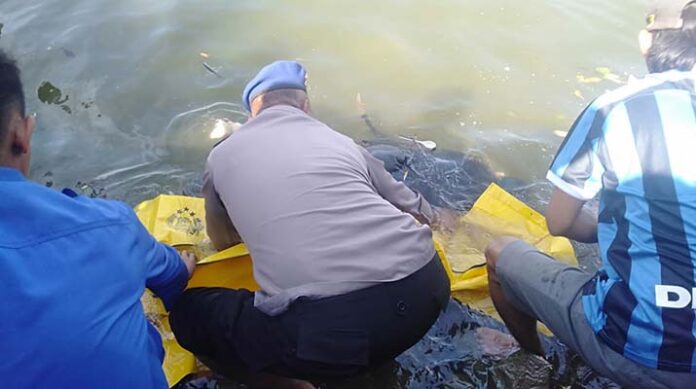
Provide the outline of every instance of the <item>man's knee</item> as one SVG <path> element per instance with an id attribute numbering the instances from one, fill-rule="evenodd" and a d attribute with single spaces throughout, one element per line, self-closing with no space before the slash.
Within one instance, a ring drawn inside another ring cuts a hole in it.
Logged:
<path id="1" fill-rule="evenodd" d="M 511 237 L 506 236 L 497 238 L 490 243 L 486 248 L 485 253 L 487 264 L 489 271 L 495 271 L 497 262 L 500 256 L 504 249 L 512 243 L 518 241 L 518 239 Z"/>
<path id="2" fill-rule="evenodd" d="M 180 322 L 189 320 L 194 312 L 191 312 L 200 304 L 196 304 L 197 297 L 204 288 L 194 288 L 186 290 L 178 297 L 169 313 L 169 321 L 172 328 L 177 327 Z"/>
<path id="3" fill-rule="evenodd" d="M 195 289 L 185 290 L 178 298 L 169 313 L 169 323 L 172 331 L 181 345 L 188 350 L 195 349 L 195 335 L 198 331 L 197 326 L 201 321 L 196 310 L 197 305 L 195 301 L 198 293 Z"/>

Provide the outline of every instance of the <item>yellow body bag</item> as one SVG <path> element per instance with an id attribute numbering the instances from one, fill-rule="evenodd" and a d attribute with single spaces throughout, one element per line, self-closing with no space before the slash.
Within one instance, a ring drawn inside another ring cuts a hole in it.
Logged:
<path id="1" fill-rule="evenodd" d="M 571 244 L 567 239 L 550 236 L 544 217 L 493 183 L 477 201 L 469 213 L 461 217 L 458 228 L 450 235 L 435 232 L 435 246 L 451 281 L 453 296 L 463 302 L 495 316 L 495 310 L 488 294 L 484 252 L 486 245 L 496 236 L 506 235 L 518 237 L 534 245 L 542 251 L 569 264 L 577 264 Z M 193 251 L 201 259 L 188 287 L 205 286 L 257 290 L 258 286 L 254 280 L 252 262 L 246 247 L 242 244 L 218 253 L 214 251 L 205 233 L 204 199 L 191 197 L 162 195 L 136 206 L 135 210 L 142 223 L 158 241 L 169 244 L 183 250 Z M 177 343 L 170 329 L 166 312 L 160 301 L 147 291 L 142 300 L 147 316 L 157 327 L 162 337 L 166 355 L 163 366 L 168 383 L 171 387 L 189 374 L 198 370 L 195 357 Z"/>

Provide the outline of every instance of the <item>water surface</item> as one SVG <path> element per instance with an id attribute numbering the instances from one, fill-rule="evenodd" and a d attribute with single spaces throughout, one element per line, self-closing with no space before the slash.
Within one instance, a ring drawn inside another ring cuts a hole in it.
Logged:
<path id="1" fill-rule="evenodd" d="M 245 121 L 238 99 L 245 84 L 261 66 L 276 59 L 298 59 L 310 70 L 310 93 L 316 117 L 357 140 L 371 137 L 356 108 L 356 97 L 359 93 L 376 125 L 387 133 L 437 141 L 440 148 L 466 152 L 476 150 L 489 160 L 494 170 L 528 183 L 525 200 L 542 209 L 549 193 L 542 177 L 562 137 L 584 106 L 599 94 L 645 72 L 636 43 L 637 32 L 643 25 L 646 0 L 526 0 L 444 0 L 433 2 L 410 0 L 363 0 L 343 1 L 309 0 L 202 1 L 70 0 L 0 0 L 0 46 L 17 58 L 23 70 L 29 109 L 39 115 L 34 145 L 32 178 L 58 186 L 78 186 L 134 204 L 160 193 L 197 194 L 205 158 L 213 142 L 209 136 L 218 124 Z M 442 365 L 454 380 L 434 381 L 457 387 L 488 387 L 492 367 L 478 364 L 477 353 L 463 353 L 428 362 Z M 416 366 L 420 354 L 405 355 L 404 366 Z M 409 381 L 399 374 L 390 377 L 407 386 Z M 214 72 L 203 67 L 204 60 Z"/>
<path id="2" fill-rule="evenodd" d="M 374 120 L 385 132 L 434 140 L 442 147 L 458 150 L 482 149 L 498 171 L 532 180 L 541 179 L 552 155 L 561 140 L 553 131 L 565 131 L 586 103 L 606 89 L 617 86 L 613 81 L 581 83 L 603 75 L 596 69 L 609 70 L 621 80 L 645 71 L 634 39 L 643 22 L 644 1 L 496 0 L 423 2 L 411 0 L 298 1 L 222 1 L 1 0 L 0 5 L 0 46 L 17 57 L 23 69 L 29 108 L 38 113 L 39 125 L 35 141 L 34 178 L 40 179 L 50 169 L 59 185 L 73 185 L 80 179 L 106 188 L 109 195 L 134 204 L 157 193 L 193 191 L 211 142 L 205 138 L 220 115 L 242 121 L 239 97 L 244 85 L 262 65 L 277 59 L 299 59 L 309 68 L 311 94 L 317 117 L 356 139 L 370 137 L 356 110 L 355 97 L 359 92 Z M 194 112 L 185 124 L 171 122 L 177 115 L 221 102 L 236 104 L 229 111 Z M 207 63 L 223 77 L 216 76 L 202 66 L 200 52 L 209 54 Z"/>

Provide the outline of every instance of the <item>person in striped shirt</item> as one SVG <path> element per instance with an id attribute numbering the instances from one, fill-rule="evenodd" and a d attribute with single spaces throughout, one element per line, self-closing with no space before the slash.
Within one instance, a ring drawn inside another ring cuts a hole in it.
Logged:
<path id="1" fill-rule="evenodd" d="M 490 289 L 495 305 L 513 335 L 525 349 L 543 356 L 535 321 L 540 320 L 599 373 L 627 387 L 674 388 L 696 387 L 696 253 L 696 0 L 665 0 L 656 2 L 648 18 L 648 25 L 638 36 L 650 73 L 647 77 L 629 83 L 594 100 L 577 119 L 551 165 L 547 177 L 555 187 L 546 214 L 550 233 L 583 242 L 598 243 L 602 266 L 595 275 L 558 263 L 523 242 L 503 237 L 494 241 L 487 249 Z M 599 211 L 593 212 L 583 205 L 599 196 Z"/>

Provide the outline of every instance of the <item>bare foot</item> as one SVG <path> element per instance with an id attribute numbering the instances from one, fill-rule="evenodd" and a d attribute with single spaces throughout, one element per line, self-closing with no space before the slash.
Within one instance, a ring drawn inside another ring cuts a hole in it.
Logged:
<path id="1" fill-rule="evenodd" d="M 508 357 L 520 349 L 518 342 L 510 335 L 494 329 L 485 327 L 476 328 L 476 336 L 479 344 L 484 354 L 500 358 L 506 358 Z"/>

